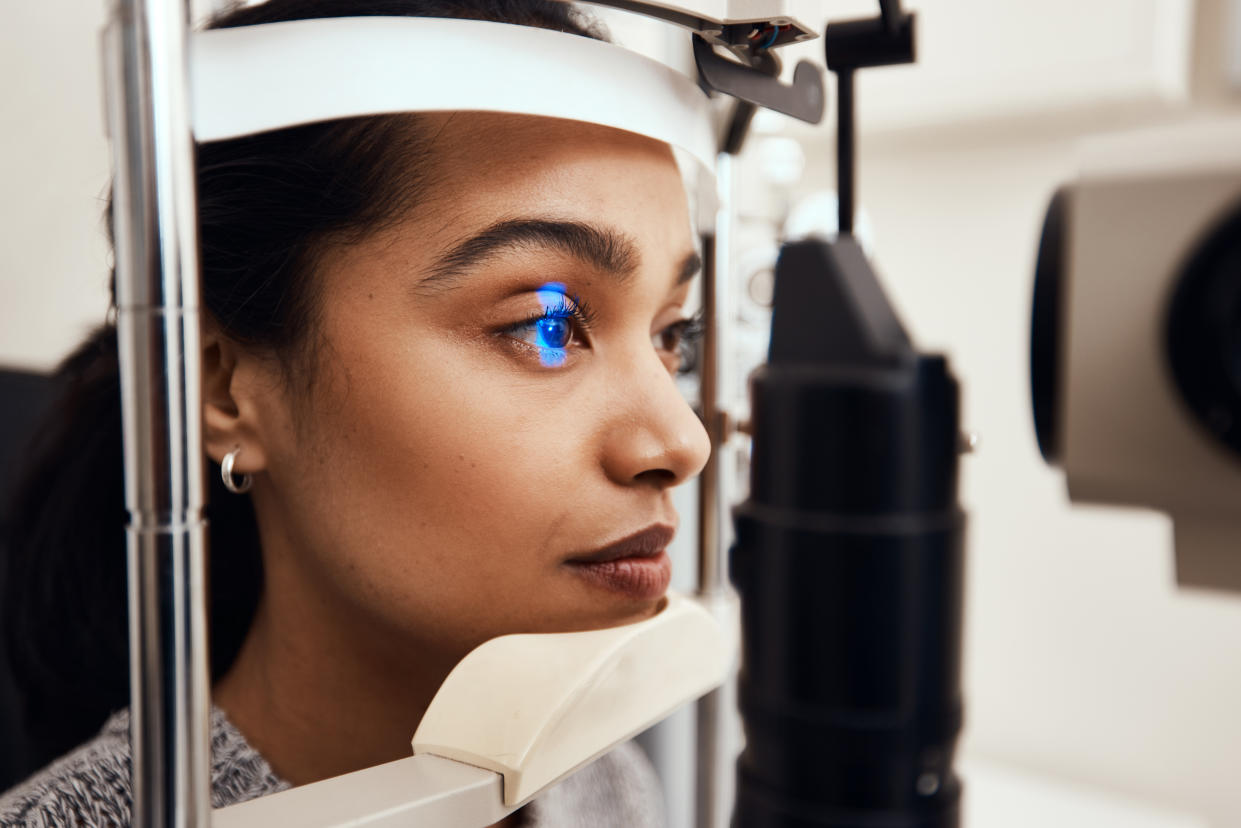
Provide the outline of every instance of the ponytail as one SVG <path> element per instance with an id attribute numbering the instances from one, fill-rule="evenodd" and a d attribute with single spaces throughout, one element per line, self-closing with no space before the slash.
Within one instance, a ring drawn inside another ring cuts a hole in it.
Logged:
<path id="1" fill-rule="evenodd" d="M 91 736 L 110 713 L 129 705 L 128 610 L 120 384 L 115 327 L 105 325 L 93 333 L 57 370 L 56 385 L 62 390 L 26 453 L 10 507 L 6 541 L 8 569 L 0 604 L 7 648 L 21 703 L 30 765 L 37 768 Z M 249 499 L 228 495 L 214 465 L 208 510 L 211 532 L 209 551 L 209 608 L 212 676 L 221 676 L 233 661 L 251 621 L 261 587 L 262 575 L 257 528 Z"/>
<path id="2" fill-rule="evenodd" d="M 128 697 L 124 517 L 119 390 L 115 330 L 101 327 L 64 362 L 56 374 L 61 393 L 27 451 L 9 509 L 7 574 L 1 606 L 7 647 L 22 704 L 30 760 L 39 765 L 73 745 L 112 710 L 125 705 Z"/>

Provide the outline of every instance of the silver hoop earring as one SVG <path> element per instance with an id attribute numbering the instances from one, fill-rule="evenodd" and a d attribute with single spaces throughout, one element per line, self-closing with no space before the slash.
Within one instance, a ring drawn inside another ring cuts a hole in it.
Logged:
<path id="1" fill-rule="evenodd" d="M 233 478 L 233 468 L 236 457 L 241 453 L 241 447 L 239 446 L 232 451 L 225 455 L 221 464 L 221 475 L 223 483 L 227 490 L 234 494 L 243 494 L 251 489 L 253 481 L 251 474 L 243 474 L 239 481 Z"/>

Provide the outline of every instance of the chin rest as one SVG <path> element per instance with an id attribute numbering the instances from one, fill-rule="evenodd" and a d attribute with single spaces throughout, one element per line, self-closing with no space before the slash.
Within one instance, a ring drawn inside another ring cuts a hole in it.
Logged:
<path id="1" fill-rule="evenodd" d="M 502 773 L 504 805 L 516 808 L 547 787 L 669 715 L 673 710 L 721 685 L 733 660 L 737 639 L 731 624 L 722 624 L 696 601 L 671 592 L 663 609 L 652 618 L 634 624 L 588 632 L 510 635 L 490 640 L 468 654 L 447 677 L 424 716 L 412 741 L 415 754 L 432 754 Z"/>
<path id="2" fill-rule="evenodd" d="M 709 610 L 697 600 L 670 593 L 663 609 L 650 619 L 624 626 L 589 632 L 509 635 L 490 640 L 467 655 L 448 676 L 424 716 L 413 739 L 414 756 L 215 811 L 212 828 L 247 828 L 261 826 L 383 826 L 434 825 L 444 828 L 478 828 L 496 822 L 551 785 L 723 682 L 732 666 L 738 643 L 736 598 L 713 603 Z"/>

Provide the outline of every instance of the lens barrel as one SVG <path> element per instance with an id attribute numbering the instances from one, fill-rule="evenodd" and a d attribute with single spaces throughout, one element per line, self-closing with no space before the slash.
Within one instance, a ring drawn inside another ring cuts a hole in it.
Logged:
<path id="1" fill-rule="evenodd" d="M 958 505 L 959 389 L 943 357 L 916 354 L 860 251 L 848 238 L 836 241 L 787 244 L 778 263 L 771 357 L 752 379 L 752 452 L 750 497 L 735 510 L 736 542 L 731 557 L 731 576 L 742 600 L 742 665 L 737 689 L 747 744 L 738 762 L 735 828 L 826 826 L 835 828 L 950 828 L 959 824 L 960 785 L 952 766 L 962 715 L 960 684 L 964 516 Z"/>
<path id="2" fill-rule="evenodd" d="M 1191 255 L 1175 283 L 1166 319 L 1164 340 L 1169 367 L 1183 401 L 1204 431 L 1236 455 L 1241 457 L 1241 203 L 1228 211 Z"/>

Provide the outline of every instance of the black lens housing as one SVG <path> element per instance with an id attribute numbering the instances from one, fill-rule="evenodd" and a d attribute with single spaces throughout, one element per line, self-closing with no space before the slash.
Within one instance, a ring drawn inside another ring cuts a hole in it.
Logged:
<path id="1" fill-rule="evenodd" d="M 1196 420 L 1212 438 L 1241 457 L 1241 205 L 1237 205 L 1225 214 L 1189 257 L 1172 291 L 1165 326 L 1165 349 L 1171 373 L 1184 401 Z"/>
<path id="2" fill-rule="evenodd" d="M 1047 209 L 1039 244 L 1034 282 L 1030 339 L 1030 374 L 1034 424 L 1039 449 L 1045 461 L 1054 466 L 1061 462 L 1059 408 L 1060 403 L 1063 330 L 1063 294 L 1066 284 L 1068 251 L 1069 191 L 1063 188 L 1054 194 Z"/>
<path id="3" fill-rule="evenodd" d="M 960 783 L 951 767 L 963 716 L 960 685 L 965 517 L 957 504 L 960 393 L 943 357 L 916 353 L 855 242 L 844 237 L 833 243 L 809 241 L 784 246 L 777 268 L 771 354 L 751 380 L 753 444 L 750 497 L 735 509 L 736 537 L 729 571 L 742 600 L 742 662 L 737 691 L 747 742 L 738 764 L 735 828 L 865 828 L 953 828 L 959 824 Z"/>

